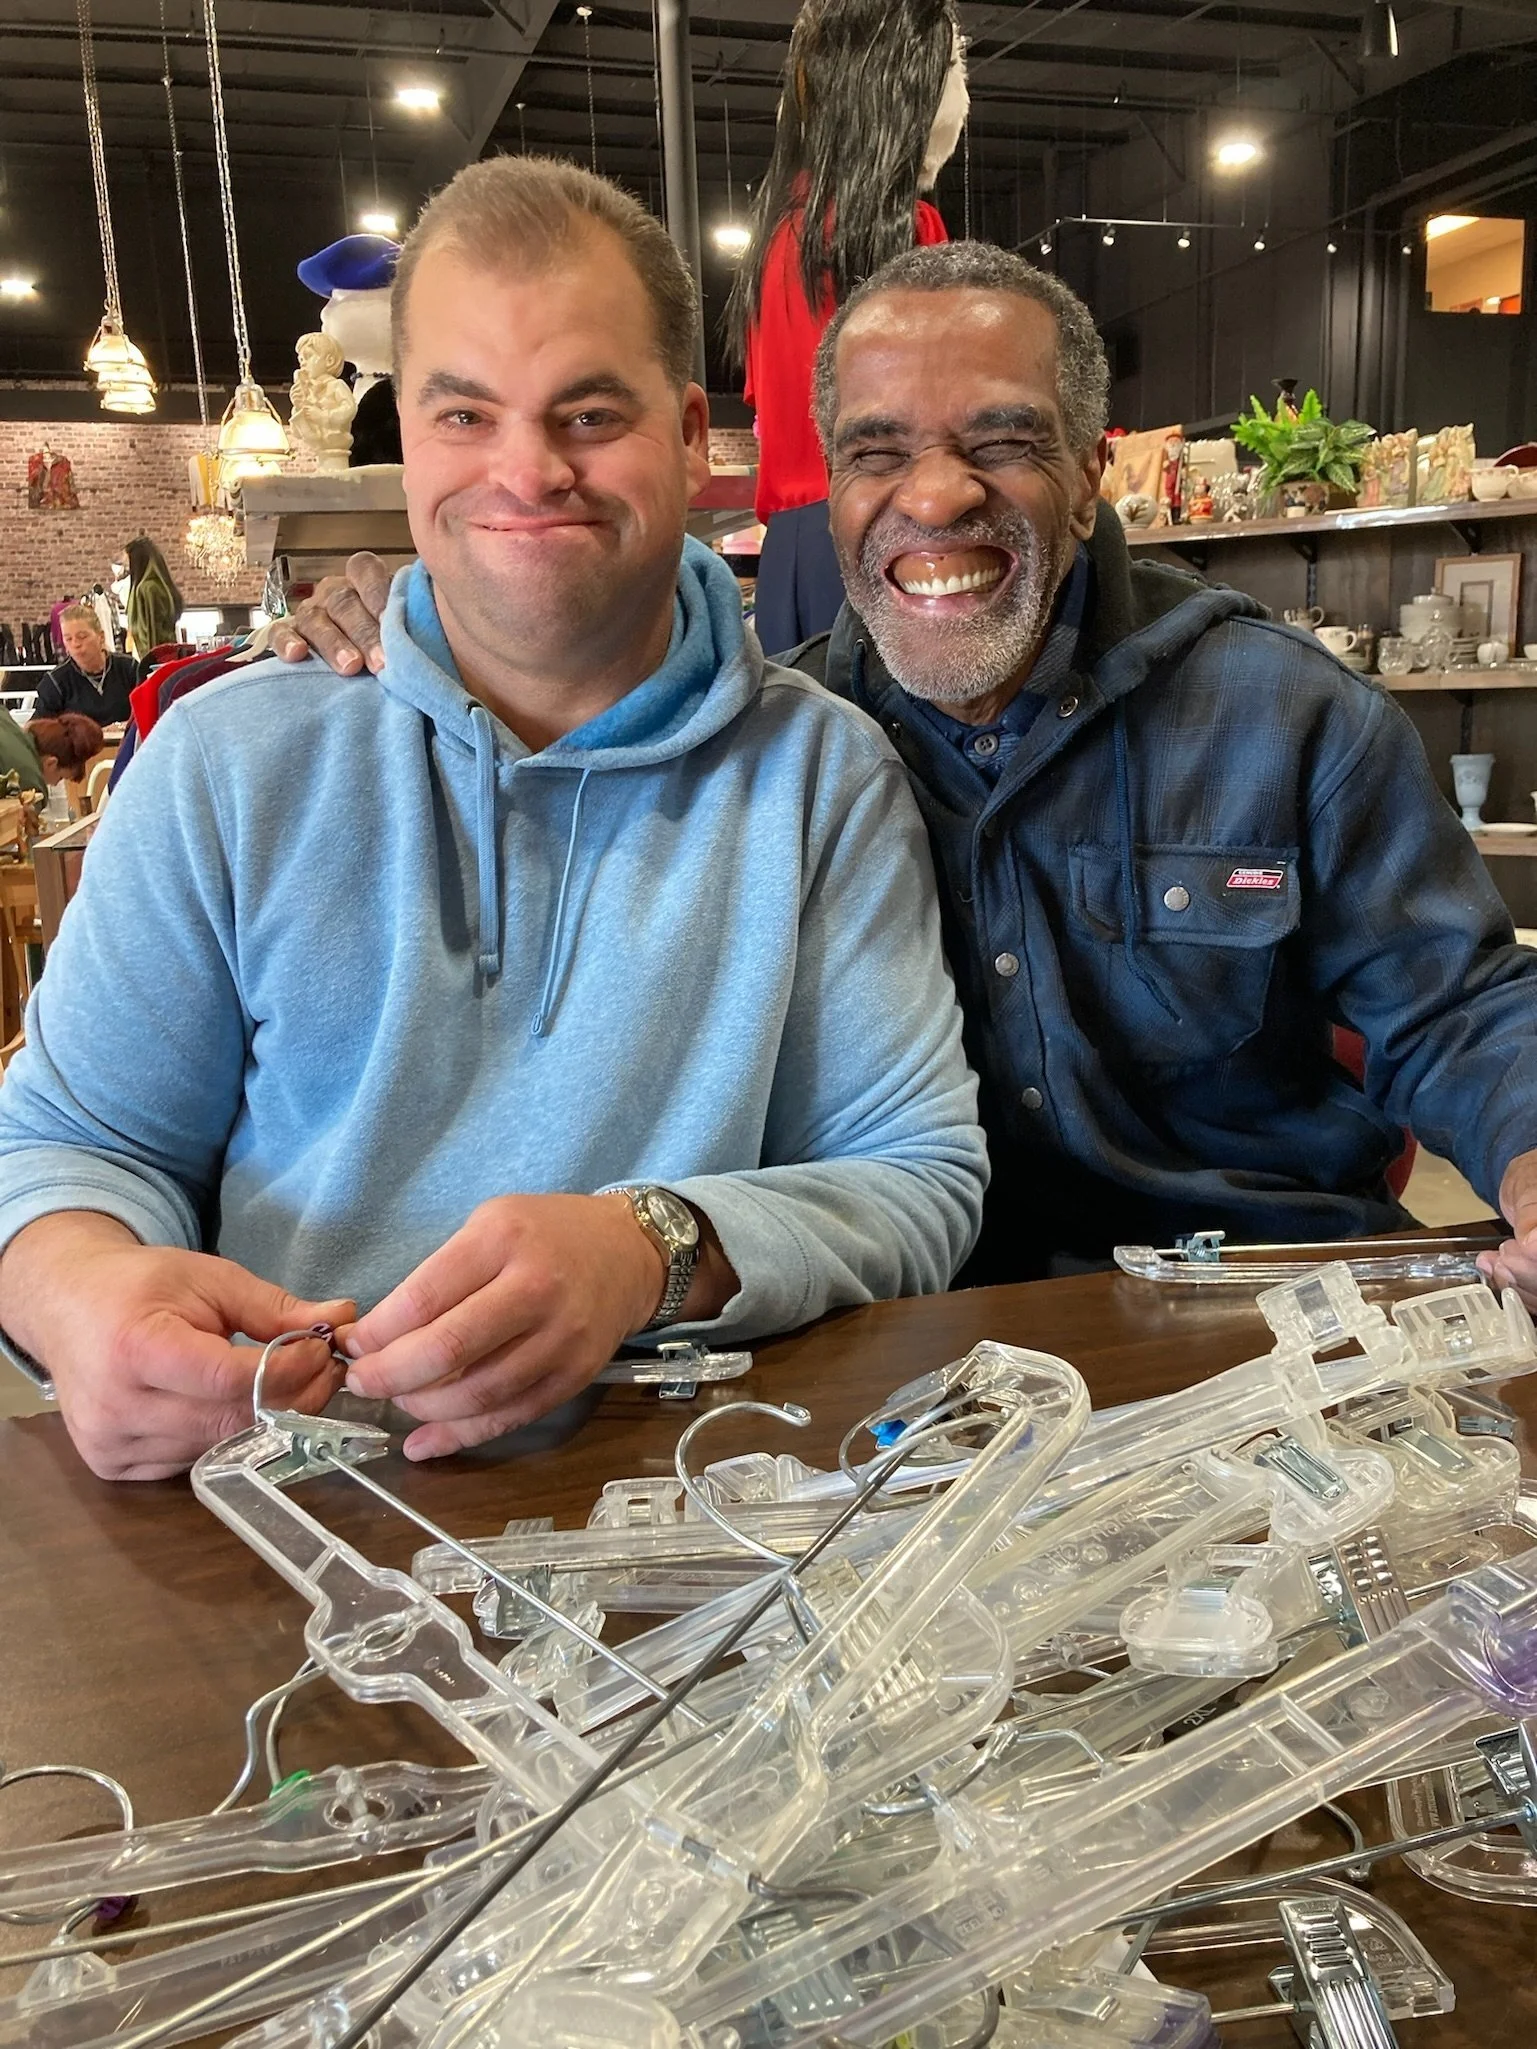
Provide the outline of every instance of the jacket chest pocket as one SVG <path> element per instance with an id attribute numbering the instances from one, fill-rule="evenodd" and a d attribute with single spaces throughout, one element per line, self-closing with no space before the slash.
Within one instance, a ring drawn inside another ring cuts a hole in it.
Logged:
<path id="1" fill-rule="evenodd" d="M 1086 843 L 1069 849 L 1072 921 L 1082 943 L 1073 949 L 1086 971 L 1089 999 L 1101 1008 L 1099 1047 L 1105 1057 L 1131 1066 L 1174 1068 L 1207 1065 L 1234 1053 L 1261 1027 L 1278 947 L 1300 925 L 1297 848 L 1139 845 L 1130 863 L 1136 915 L 1128 948 L 1125 863 L 1118 845 Z"/>

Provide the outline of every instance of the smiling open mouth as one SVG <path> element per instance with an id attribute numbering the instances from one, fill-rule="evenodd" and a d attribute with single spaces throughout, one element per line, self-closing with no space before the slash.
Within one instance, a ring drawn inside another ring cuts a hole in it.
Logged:
<path id="1" fill-rule="evenodd" d="M 988 544 L 959 549 L 905 551 L 887 566 L 886 576 L 905 595 L 923 598 L 939 598 L 992 591 L 1007 577 L 1014 561 L 1008 552 Z"/>

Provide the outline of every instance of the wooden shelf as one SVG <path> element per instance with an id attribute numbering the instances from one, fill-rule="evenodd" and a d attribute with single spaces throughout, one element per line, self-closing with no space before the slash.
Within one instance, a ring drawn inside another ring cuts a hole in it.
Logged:
<path id="1" fill-rule="evenodd" d="M 1258 539 L 1290 539 L 1373 530 L 1391 530 L 1438 524 L 1459 526 L 1517 518 L 1537 519 L 1537 498 L 1506 499 L 1487 504 L 1469 500 L 1428 506 L 1354 509 L 1295 519 L 1270 519 L 1228 524 L 1212 523 L 1126 530 L 1127 546 L 1133 550 L 1152 547 L 1195 548 Z"/>
<path id="2" fill-rule="evenodd" d="M 1371 678 L 1392 694 L 1433 691 L 1463 694 L 1476 691 L 1526 689 L 1537 689 L 1537 667 L 1530 669 L 1488 668 L 1472 668 L 1438 672 L 1427 671 L 1400 676 Z"/>
<path id="3" fill-rule="evenodd" d="M 1479 833 L 1475 831 L 1471 836 L 1478 851 L 1485 856 L 1537 858 L 1537 832 L 1527 835 L 1511 835 Z"/>

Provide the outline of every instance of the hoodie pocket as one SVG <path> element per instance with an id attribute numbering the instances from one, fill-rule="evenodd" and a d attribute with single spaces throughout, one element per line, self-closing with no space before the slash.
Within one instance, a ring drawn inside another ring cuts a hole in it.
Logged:
<path id="1" fill-rule="evenodd" d="M 1234 1053 L 1261 1028 L 1277 949 L 1301 922 L 1296 847 L 1213 847 L 1178 844 L 1138 845 L 1131 866 L 1137 898 L 1131 920 L 1125 914 L 1122 850 L 1113 844 L 1083 843 L 1069 849 L 1072 923 L 1089 945 L 1076 948 L 1103 1014 L 1098 1042 L 1105 1058 L 1133 1067 L 1175 1069 L 1207 1065 Z"/>

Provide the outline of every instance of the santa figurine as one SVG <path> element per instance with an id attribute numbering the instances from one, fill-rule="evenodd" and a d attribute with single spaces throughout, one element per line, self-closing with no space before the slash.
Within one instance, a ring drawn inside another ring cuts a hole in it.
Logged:
<path id="1" fill-rule="evenodd" d="M 390 290 L 401 245 L 386 237 L 357 233 L 333 243 L 297 265 L 300 281 L 326 302 L 320 320 L 321 331 L 332 338 L 355 371 L 352 389 L 357 406 L 353 424 L 349 466 L 401 462 L 398 412 L 390 379 L 391 351 L 389 313 Z"/>

